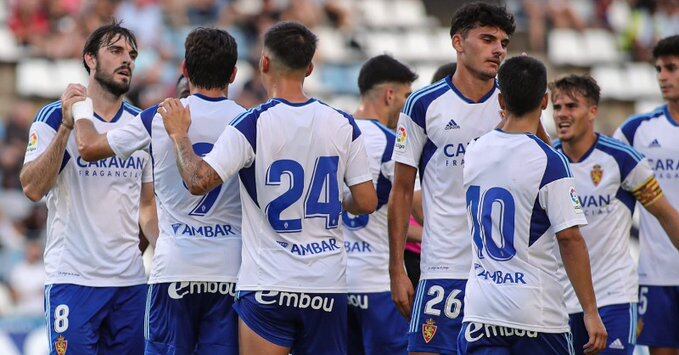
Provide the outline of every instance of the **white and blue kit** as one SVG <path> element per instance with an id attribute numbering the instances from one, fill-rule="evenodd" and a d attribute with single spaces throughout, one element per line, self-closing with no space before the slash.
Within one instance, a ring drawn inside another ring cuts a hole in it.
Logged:
<path id="1" fill-rule="evenodd" d="M 72 353 L 94 353 L 98 350 L 119 353 L 139 353 L 143 351 L 143 310 L 146 291 L 146 281 L 139 244 L 139 208 L 142 183 L 152 183 L 151 162 L 148 153 L 138 152 L 125 159 L 115 157 L 87 163 L 80 156 L 74 133 L 69 136 L 56 183 L 46 196 L 48 211 L 46 248 L 44 256 L 46 273 L 45 306 L 50 352 L 56 355 L 64 346 Z M 30 128 L 28 144 L 24 164 L 33 161 L 43 154 L 54 139 L 62 121 L 61 103 L 57 101 L 42 108 Z M 135 120 L 138 109 L 125 102 L 111 121 L 106 121 L 96 114 L 93 122 L 97 131 L 105 132 Z"/>
<path id="2" fill-rule="evenodd" d="M 645 209 L 641 209 L 639 230 L 640 244 L 639 267 L 639 301 L 638 344 L 656 347 L 668 347 L 679 348 L 679 271 L 679 253 L 656 218 Z M 616 131 L 614 137 L 630 145 L 645 156 L 648 164 L 654 172 L 657 180 L 666 198 L 675 209 L 679 209 L 679 138 L 679 124 L 676 117 L 671 116 L 668 106 L 664 105 L 650 113 L 630 118 Z"/>
<path id="3" fill-rule="evenodd" d="M 608 333 L 608 346 L 604 353 L 632 354 L 636 336 L 636 319 L 638 283 L 636 264 L 631 256 L 629 243 L 632 224 L 632 216 L 636 203 L 636 199 L 633 193 L 647 184 L 654 176 L 653 172 L 640 154 L 631 147 L 613 138 L 597 134 L 597 140 L 588 152 L 577 162 L 569 161 L 576 183 L 579 200 L 589 224 L 580 228 L 589 250 L 593 285 L 600 314 Z M 588 342 L 588 336 L 583 320 L 583 312 L 569 279 L 563 273 L 561 282 L 565 289 L 566 301 L 574 343 L 574 348 L 580 350 Z M 557 151 L 563 152 L 562 144 L 558 142 L 554 145 Z M 560 252 L 555 255 L 560 259 Z"/>
<path id="4" fill-rule="evenodd" d="M 194 196 L 187 189 L 178 170 L 173 142 L 165 130 L 162 118 L 157 112 L 158 105 L 141 112 L 139 118 L 125 126 L 107 133 L 108 143 L 117 156 L 126 157 L 139 150 L 148 151 L 152 156 L 160 235 L 157 241 L 150 278 L 145 320 L 146 354 L 176 354 L 207 353 L 238 354 L 237 317 L 232 307 L 235 294 L 235 285 L 241 257 L 241 208 L 238 182 L 236 178 L 230 179 L 203 196 Z M 195 94 L 181 100 L 182 104 L 191 108 L 192 121 L 188 133 L 197 155 L 204 155 L 211 151 L 221 133 L 231 120 L 245 111 L 240 105 L 223 97 L 215 98 Z"/>
<path id="5" fill-rule="evenodd" d="M 419 169 L 423 199 L 424 225 L 421 259 L 421 277 L 417 288 L 409 332 L 408 350 L 412 352 L 434 352 L 444 354 L 455 354 L 457 335 L 462 324 L 463 306 L 452 312 L 446 307 L 463 301 L 465 285 L 471 263 L 471 244 L 468 237 L 464 191 L 462 187 L 462 175 L 466 149 L 468 142 L 494 129 L 502 120 L 498 100 L 499 89 L 495 87 L 477 103 L 467 98 L 452 83 L 450 76 L 410 95 L 400 116 L 393 158 L 397 162 Z"/>
<path id="6" fill-rule="evenodd" d="M 407 331 L 408 327 L 406 319 L 400 315 L 391 297 L 389 273 L 388 269 L 389 251 L 387 224 L 387 204 L 393 180 L 394 163 L 391 159 L 396 136 L 394 132 L 376 120 L 361 119 L 355 121 L 363 136 L 369 160 L 369 166 L 378 197 L 378 205 L 376 211 L 369 215 L 354 216 L 345 211 L 343 214 L 345 246 L 347 253 L 347 276 L 349 296 L 349 354 L 407 354 Z"/>
<path id="7" fill-rule="evenodd" d="M 458 338 L 459 354 L 500 353 L 567 354 L 572 353 L 567 312 L 559 276 L 564 272 L 555 254 L 559 248 L 554 234 L 566 229 L 587 224 L 575 187 L 575 183 L 565 157 L 531 134 L 513 134 L 495 130 L 468 144 L 464 173 L 464 183 L 469 221 L 469 234 L 473 244 L 473 260 L 466 288 L 464 326 Z"/>
<path id="8" fill-rule="evenodd" d="M 346 252 L 341 228 L 342 194 L 344 184 L 351 186 L 372 180 L 362 136 L 352 117 L 313 99 L 303 103 L 292 103 L 279 98 L 274 98 L 236 118 L 224 131 L 204 160 L 224 181 L 238 174 L 243 214 L 243 241 L 242 264 L 238 277 L 236 311 L 245 324 L 269 342 L 292 349 L 294 354 L 342 354 L 346 352 L 347 330 L 347 303 Z"/>

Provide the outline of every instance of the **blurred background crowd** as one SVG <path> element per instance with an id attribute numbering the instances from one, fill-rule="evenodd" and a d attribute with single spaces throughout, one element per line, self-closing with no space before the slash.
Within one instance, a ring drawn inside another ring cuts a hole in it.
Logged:
<path id="1" fill-rule="evenodd" d="M 86 37 L 93 29 L 116 18 L 137 34 L 140 50 L 128 100 L 144 109 L 174 94 L 186 36 L 195 26 L 214 26 L 226 29 L 237 39 L 239 56 L 237 80 L 229 89 L 229 96 L 248 109 L 267 99 L 258 77 L 259 35 L 279 19 L 299 21 L 312 28 L 320 38 L 315 70 L 305 85 L 310 94 L 352 113 L 358 101 L 356 79 L 362 62 L 370 56 L 388 53 L 409 64 L 420 75 L 414 89 L 427 85 L 438 66 L 456 60 L 450 44 L 449 27 L 450 16 L 465 1 L 447 0 L 0 0 L 0 322 L 17 317 L 42 316 L 43 276 L 42 253 L 46 215 L 44 204 L 32 204 L 22 196 L 18 177 L 27 143 L 28 129 L 41 105 L 58 99 L 68 82 L 86 83 L 86 74 L 82 67 L 81 52 Z M 552 78 L 567 72 L 592 73 L 602 88 L 602 114 L 597 124 L 602 132 L 610 134 L 629 115 L 649 110 L 661 103 L 653 66 L 649 62 L 651 48 L 659 38 L 679 33 L 679 0 L 508 0 L 487 2 L 503 3 L 516 15 L 518 28 L 510 46 L 510 54 L 526 52 L 546 61 Z"/>

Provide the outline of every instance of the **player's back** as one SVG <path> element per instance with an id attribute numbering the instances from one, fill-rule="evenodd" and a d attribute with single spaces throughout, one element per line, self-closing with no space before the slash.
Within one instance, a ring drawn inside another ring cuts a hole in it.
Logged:
<path id="1" fill-rule="evenodd" d="M 470 232 L 473 239 L 473 262 L 467 285 L 465 301 L 465 322 L 472 321 L 540 332 L 562 333 L 569 330 L 562 287 L 559 281 L 560 269 L 554 253 L 557 244 L 553 233 L 579 223 L 586 223 L 575 194 L 574 184 L 565 158 L 532 134 L 512 134 L 495 130 L 470 143 L 467 149 L 464 173 L 464 183 L 470 220 Z"/>
<path id="2" fill-rule="evenodd" d="M 345 243 L 348 259 L 347 279 L 350 292 L 380 292 L 390 290 L 390 284 L 388 268 L 389 249 L 387 229 L 387 204 L 392 184 L 394 163 L 391 158 L 396 135 L 388 128 L 376 120 L 355 120 L 363 135 L 371 173 L 378 197 L 378 203 L 376 211 L 370 215 L 354 216 L 344 212 L 343 217 Z"/>
<path id="3" fill-rule="evenodd" d="M 273 99 L 236 119 L 232 125 L 247 139 L 255 157 L 240 172 L 243 213 L 243 258 L 238 287 L 243 290 L 313 291 L 319 293 L 346 292 L 346 256 L 340 224 L 342 186 L 368 181 L 370 177 L 352 163 L 356 155 L 365 154 L 360 137 L 360 131 L 351 116 L 336 110 L 314 99 L 301 103 L 290 103 L 281 99 Z"/>

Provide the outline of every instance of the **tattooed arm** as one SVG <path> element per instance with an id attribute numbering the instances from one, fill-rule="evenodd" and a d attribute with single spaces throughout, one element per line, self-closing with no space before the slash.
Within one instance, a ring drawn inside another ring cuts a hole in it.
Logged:
<path id="1" fill-rule="evenodd" d="M 213 168 L 195 154 L 191 142 L 186 134 L 172 137 L 175 145 L 175 152 L 177 156 L 177 165 L 183 180 L 186 184 L 191 194 L 198 195 L 204 195 L 219 185 L 223 183 L 221 178 Z"/>

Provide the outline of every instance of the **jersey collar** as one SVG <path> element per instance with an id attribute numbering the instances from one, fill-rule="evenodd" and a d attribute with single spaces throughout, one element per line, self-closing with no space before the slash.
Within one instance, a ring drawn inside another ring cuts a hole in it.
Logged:
<path id="1" fill-rule="evenodd" d="M 118 121 L 122 115 L 124 108 L 125 103 L 123 101 L 118 111 L 115 116 L 110 120 L 112 121 L 108 121 L 103 118 L 95 112 L 94 115 L 94 117 L 103 122 L 108 123 L 114 123 Z"/>
<path id="2" fill-rule="evenodd" d="M 473 101 L 462 94 L 457 87 L 453 84 L 452 80 L 452 76 L 448 76 L 444 79 L 454 93 L 464 101 L 471 104 L 479 104 L 484 102 L 488 100 L 492 96 L 495 91 L 497 87 L 497 83 L 496 81 L 490 91 L 486 94 L 477 102 Z"/>

